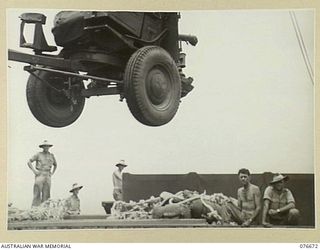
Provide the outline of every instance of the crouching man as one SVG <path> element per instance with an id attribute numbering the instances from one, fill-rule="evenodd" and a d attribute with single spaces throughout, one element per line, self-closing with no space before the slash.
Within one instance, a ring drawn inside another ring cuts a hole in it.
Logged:
<path id="1" fill-rule="evenodd" d="M 72 194 L 69 198 L 67 198 L 65 206 L 66 206 L 66 214 L 69 215 L 80 215 L 80 200 L 78 196 L 80 189 L 82 189 L 83 186 L 79 185 L 76 183 L 75 182 L 72 186 L 71 190 L 69 192 L 73 193 Z"/>
<path id="2" fill-rule="evenodd" d="M 266 227 L 270 227 L 273 225 L 297 225 L 300 214 L 299 210 L 295 208 L 295 200 L 290 190 L 285 187 L 285 181 L 288 180 L 288 176 L 284 176 L 281 174 L 276 174 L 270 184 L 266 189 L 264 193 L 264 198 L 263 196 L 264 203 L 262 215 L 262 224 Z"/>

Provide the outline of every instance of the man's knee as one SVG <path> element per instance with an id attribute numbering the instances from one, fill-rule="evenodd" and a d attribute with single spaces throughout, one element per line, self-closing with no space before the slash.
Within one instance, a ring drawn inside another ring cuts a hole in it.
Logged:
<path id="1" fill-rule="evenodd" d="M 33 191 L 34 197 L 40 197 L 41 193 L 40 188 L 39 186 L 35 184 L 33 188 Z"/>
<path id="2" fill-rule="evenodd" d="M 294 216 L 292 217 L 300 216 L 300 211 L 298 209 L 294 208 L 289 210 L 289 215 Z"/>
<path id="3" fill-rule="evenodd" d="M 298 209 L 294 208 L 289 210 L 288 219 L 289 224 L 298 224 L 298 221 L 300 217 L 300 211 Z"/>

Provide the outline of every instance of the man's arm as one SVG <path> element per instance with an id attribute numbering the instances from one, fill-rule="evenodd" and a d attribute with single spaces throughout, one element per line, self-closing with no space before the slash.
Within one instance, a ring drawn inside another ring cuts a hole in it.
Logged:
<path id="1" fill-rule="evenodd" d="M 290 190 L 287 189 L 287 200 L 288 204 L 283 207 L 281 207 L 278 211 L 278 213 L 280 213 L 288 211 L 293 208 L 295 208 L 295 200 Z"/>
<path id="2" fill-rule="evenodd" d="M 270 225 L 271 224 L 267 223 L 266 219 L 270 204 L 270 200 L 266 199 L 265 198 L 262 212 L 262 224 L 266 226 Z"/>
<path id="3" fill-rule="evenodd" d="M 51 173 L 52 176 L 55 172 L 57 168 L 57 163 L 55 158 L 53 154 L 52 153 L 53 161 L 53 169 Z"/>
<path id="4" fill-rule="evenodd" d="M 118 171 L 114 171 L 116 172 L 113 172 L 112 178 L 113 182 L 113 186 L 116 187 L 117 186 L 119 181 L 122 181 L 121 174 L 120 176 Z"/>
<path id="5" fill-rule="evenodd" d="M 39 174 L 38 173 L 38 171 L 33 167 L 32 162 L 34 162 L 36 160 L 36 156 L 33 156 L 27 163 L 28 166 L 35 175 Z"/>
<path id="6" fill-rule="evenodd" d="M 115 171 L 117 172 L 114 172 L 114 177 L 119 180 L 122 180 L 122 176 L 120 172 L 119 171 Z"/>
<path id="7" fill-rule="evenodd" d="M 259 213 L 261 209 L 261 193 L 258 187 L 254 192 L 254 196 L 255 208 L 254 212 L 251 218 L 250 217 L 251 222 L 256 218 Z"/>
<path id="8" fill-rule="evenodd" d="M 238 207 L 239 207 L 241 211 L 242 209 L 242 203 L 240 195 L 240 189 L 238 189 L 237 194 Z"/>
<path id="9" fill-rule="evenodd" d="M 294 202 L 290 202 L 290 203 L 283 207 L 282 207 L 278 210 L 276 211 L 279 213 L 285 212 L 291 210 L 289 209 L 295 208 L 295 203 Z"/>
<path id="10" fill-rule="evenodd" d="M 272 198 L 272 188 L 273 187 L 269 186 L 265 189 L 263 199 L 264 200 L 263 204 L 262 217 L 262 222 L 263 226 L 268 227 L 272 226 L 271 225 L 271 224 L 267 222 L 267 216 L 269 212 L 271 202 Z"/>

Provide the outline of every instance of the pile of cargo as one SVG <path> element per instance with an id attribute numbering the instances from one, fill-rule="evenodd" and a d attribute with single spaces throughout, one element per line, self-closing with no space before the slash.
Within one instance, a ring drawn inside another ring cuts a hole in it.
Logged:
<path id="1" fill-rule="evenodd" d="M 49 199 L 41 204 L 40 206 L 30 208 L 30 209 L 25 210 L 21 210 L 12 206 L 12 204 L 9 204 L 8 211 L 8 221 L 10 222 L 15 221 L 34 220 L 32 221 L 47 220 L 59 220 L 63 219 L 64 216 L 66 211 L 65 203 L 65 199 L 56 199 L 58 200 Z"/>
<path id="2" fill-rule="evenodd" d="M 118 201 L 114 202 L 112 207 L 111 210 L 111 216 L 108 217 L 108 219 L 151 219 L 152 217 L 152 211 L 155 205 L 159 204 L 161 202 L 161 198 L 159 197 L 156 198 L 152 196 L 150 199 L 146 200 L 141 200 L 138 202 L 131 201 L 127 203 L 123 201 Z"/>
<path id="3" fill-rule="evenodd" d="M 221 193 L 217 193 L 210 195 L 204 193 L 200 194 L 195 191 L 184 190 L 174 194 L 167 192 L 162 192 L 159 197 L 153 197 L 153 196 L 146 200 L 141 200 L 138 202 L 131 201 L 127 203 L 122 201 L 115 201 L 111 209 L 111 215 L 107 219 L 167 219 L 171 218 L 178 219 L 205 218 L 208 223 L 218 225 L 238 225 L 233 220 L 230 210 L 230 206 L 237 206 L 237 200 L 231 197 L 227 197 Z"/>
<path id="4" fill-rule="evenodd" d="M 121 201 L 115 201 L 111 209 L 111 215 L 106 218 L 109 220 L 132 220 L 155 219 L 189 219 L 193 218 L 197 219 L 204 218 L 209 223 L 215 225 L 237 225 L 230 211 L 237 206 L 237 200 L 231 197 L 227 197 L 221 193 L 216 193 L 208 196 L 205 192 L 200 194 L 195 191 L 184 190 L 174 194 L 169 192 L 163 192 L 157 197 L 153 196 L 146 200 L 134 201 L 127 202 Z M 37 207 L 33 207 L 27 210 L 20 210 L 10 205 L 8 211 L 8 222 L 31 220 L 33 221 L 48 220 L 62 220 L 66 214 L 66 199 L 49 199 Z"/>

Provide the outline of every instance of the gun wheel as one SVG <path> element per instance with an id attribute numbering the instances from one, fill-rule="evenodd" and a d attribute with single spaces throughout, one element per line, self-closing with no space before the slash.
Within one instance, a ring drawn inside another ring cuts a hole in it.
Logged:
<path id="1" fill-rule="evenodd" d="M 179 73 L 176 64 L 169 53 L 160 47 L 154 46 L 147 46 L 141 48 L 134 53 L 129 60 L 125 69 L 124 84 L 124 94 L 129 108 L 134 117 L 140 122 L 149 126 L 160 126 L 169 122 L 175 115 L 179 106 L 181 94 L 181 83 Z"/>
<path id="2" fill-rule="evenodd" d="M 72 98 L 68 97 L 63 90 L 67 88 L 67 77 L 43 71 L 36 71 L 33 73 L 37 76 L 30 75 L 27 84 L 26 93 L 28 105 L 32 113 L 36 119 L 45 125 L 52 127 L 64 127 L 70 125 L 79 117 L 83 110 L 86 98 L 80 95 L 80 91 L 83 86 L 82 83 L 78 84 L 72 85 Z M 52 86 L 49 86 L 41 80 L 39 78 L 44 80 Z"/>

